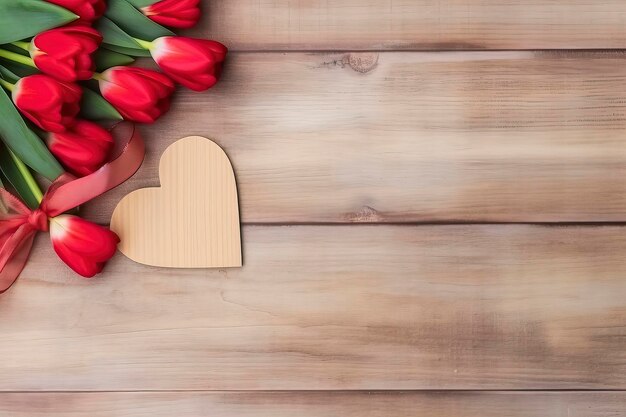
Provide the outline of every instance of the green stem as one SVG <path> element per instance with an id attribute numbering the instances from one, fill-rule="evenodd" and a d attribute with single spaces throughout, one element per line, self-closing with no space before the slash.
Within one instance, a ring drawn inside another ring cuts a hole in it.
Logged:
<path id="1" fill-rule="evenodd" d="M 24 56 L 13 52 L 1 49 L 0 50 L 0 57 L 16 62 L 35 68 L 37 68 L 33 60 L 29 57 Z"/>
<path id="2" fill-rule="evenodd" d="M 94 79 L 98 81 L 100 81 L 104 79 L 102 75 L 102 73 L 94 72 L 92 76 L 92 79 Z"/>
<path id="3" fill-rule="evenodd" d="M 13 45 L 26 51 L 29 51 L 30 47 L 30 43 L 21 41 L 15 41 L 17 42 L 12 42 L 12 46 Z"/>
<path id="4" fill-rule="evenodd" d="M 39 203 L 42 201 L 43 196 L 42 192 L 31 173 L 27 166 L 9 149 L 9 154 L 14 161 L 18 169 L 25 181 L 33 195 Z"/>
<path id="5" fill-rule="evenodd" d="M 9 82 L 1 78 L 0 79 L 0 85 L 7 89 L 7 90 L 12 91 L 14 90 L 14 84 L 12 84 Z"/>
<path id="6" fill-rule="evenodd" d="M 151 42 L 136 38 L 133 38 L 141 47 L 147 50 L 151 50 L 154 46 L 152 42 Z"/>

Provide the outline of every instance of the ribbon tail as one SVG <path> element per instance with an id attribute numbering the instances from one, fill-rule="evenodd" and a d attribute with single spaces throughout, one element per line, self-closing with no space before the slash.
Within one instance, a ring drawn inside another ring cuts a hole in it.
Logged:
<path id="1" fill-rule="evenodd" d="M 115 133 L 124 132 L 125 139 L 121 153 L 105 164 L 97 171 L 87 176 L 75 179 L 68 174 L 60 176 L 49 188 L 42 201 L 35 218 L 30 210 L 18 199 L 6 191 L 0 188 L 0 203 L 2 203 L 0 214 L 0 294 L 9 289 L 15 282 L 24 268 L 30 253 L 37 230 L 44 230 L 36 221 L 43 215 L 50 217 L 55 217 L 92 199 L 106 192 L 127 180 L 138 170 L 142 163 L 145 151 L 144 143 L 139 134 L 132 124 L 122 123 L 114 129 Z"/>
<path id="2" fill-rule="evenodd" d="M 26 264 L 33 245 L 36 230 L 27 225 L 23 225 L 7 240 L 0 251 L 0 294 L 4 293 L 15 283 Z"/>

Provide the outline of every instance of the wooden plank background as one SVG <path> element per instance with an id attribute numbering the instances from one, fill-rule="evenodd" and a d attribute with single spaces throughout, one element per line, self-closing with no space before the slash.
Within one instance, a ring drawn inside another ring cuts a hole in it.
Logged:
<path id="1" fill-rule="evenodd" d="M 80 280 L 56 259 L 45 237 L 38 238 L 33 257 L 18 284 L 0 299 L 0 416 L 76 415 L 109 416 L 414 416 L 626 416 L 626 237 L 623 223 L 626 218 L 625 78 L 626 4 L 620 0 L 497 1 L 493 0 L 205 0 L 203 24 L 187 33 L 224 40 L 232 50 L 221 84 L 204 94 L 179 91 L 172 112 L 153 126 L 142 128 L 148 144 L 147 162 L 134 179 L 85 208 L 86 217 L 107 224 L 116 201 L 133 189 L 158 185 L 158 158 L 178 138 L 196 134 L 213 138 L 229 153 L 239 180 L 243 228 L 244 268 L 217 270 L 172 270 L 138 266 L 119 254 L 96 280 Z"/>
<path id="2" fill-rule="evenodd" d="M 243 222 L 258 223 L 467 221 L 505 222 L 626 221 L 626 56 L 621 52 L 552 52 L 344 53 L 333 54 L 233 53 L 221 84 L 206 94 L 182 91 L 177 98 L 176 109 L 157 124 L 144 130 L 150 154 L 140 174 L 106 198 L 95 201 L 87 216 L 106 224 L 118 199 L 135 188 L 158 185 L 158 156 L 174 141 L 188 134 L 210 136 L 229 153 L 238 175 Z"/>
<path id="3" fill-rule="evenodd" d="M 9 364 L 0 375 L 0 390 L 39 391 L 188 390 L 475 389 L 589 389 L 626 387 L 625 314 L 626 237 L 620 227 L 568 227 L 511 225 L 383 226 L 248 226 L 244 228 L 244 269 L 178 270 L 145 267 L 118 255 L 108 266 L 105 276 L 92 281 L 80 279 L 61 267 L 43 238 L 35 248 L 37 257 L 0 308 L 0 355 Z"/>
<path id="4" fill-rule="evenodd" d="M 219 0 L 203 2 L 206 12 L 203 22 L 190 34 L 225 40 L 230 47 L 239 50 L 458 50 L 502 49 L 551 49 L 622 48 L 626 47 L 626 4 L 621 0 L 331 0 Z"/>
<path id="5" fill-rule="evenodd" d="M 535 393 L 513 392 L 335 392 L 293 392 L 227 392 L 89 393 L 0 394 L 0 415 L 15 417 L 60 417 L 75 416 L 106 417 L 122 415 L 131 417 L 162 416 L 192 417 L 214 415 L 225 417 L 336 417 L 413 417 L 417 415 L 424 417 L 457 416 L 472 417 L 530 417 L 543 416 L 566 417 L 601 417 L 622 415 L 625 400 L 624 393 L 557 392 Z"/>

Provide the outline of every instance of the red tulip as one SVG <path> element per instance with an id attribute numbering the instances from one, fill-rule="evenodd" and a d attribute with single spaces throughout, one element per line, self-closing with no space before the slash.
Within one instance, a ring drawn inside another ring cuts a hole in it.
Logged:
<path id="1" fill-rule="evenodd" d="M 141 11 L 152 20 L 162 25 L 177 28 L 189 28 L 193 26 L 198 22 L 200 15 L 199 0 L 163 0 L 142 8 Z"/>
<path id="2" fill-rule="evenodd" d="M 49 2 L 60 6 L 71 11 L 79 16 L 79 20 L 71 23 L 77 22 L 89 24 L 103 15 L 106 8 L 106 0 L 46 0 Z"/>
<path id="3" fill-rule="evenodd" d="M 152 123 L 168 110 L 170 106 L 170 97 L 174 90 L 174 85 L 168 77 L 158 72 L 142 68 L 118 66 L 110 68 L 98 76 L 100 89 L 103 96 L 108 101 L 120 112 L 125 119 L 143 123 Z"/>
<path id="4" fill-rule="evenodd" d="M 56 133 L 49 133 L 46 139 L 47 144 L 52 154 L 72 173 L 78 176 L 84 176 L 92 173 L 98 170 L 105 162 L 114 144 L 113 138 L 109 132 L 95 123 L 83 120 L 78 120 L 70 129 L 64 132 Z"/>
<path id="5" fill-rule="evenodd" d="M 90 55 L 98 49 L 103 37 L 93 28 L 86 26 L 69 26 L 49 30 L 41 33 L 34 37 L 32 41 L 30 54 L 35 64 L 39 70 L 60 80 L 70 82 L 78 80 L 86 80 L 91 78 L 95 70 L 95 63 Z"/>
<path id="6" fill-rule="evenodd" d="M 73 123 L 75 117 L 79 110 L 79 104 L 82 94 L 81 88 L 75 84 L 62 82 L 42 73 L 21 78 L 16 84 L 12 93 L 13 101 L 22 114 L 42 129 L 52 132 L 62 132 Z"/>
<path id="7" fill-rule="evenodd" d="M 227 48 L 220 43 L 215 41 L 182 37 L 161 37 L 154 41 L 150 50 L 154 59 L 162 70 L 175 81 L 195 91 L 202 91 L 211 87 L 218 81 L 221 71 L 223 62 L 227 53 Z"/>
<path id="8" fill-rule="evenodd" d="M 85 220 L 79 217 L 70 215 L 61 215 L 50 219 L 50 235 L 53 247 L 58 256 L 72 269 L 81 276 L 89 278 L 101 272 L 106 262 L 115 254 L 117 245 L 120 241 L 118 236 L 109 229 Z"/>

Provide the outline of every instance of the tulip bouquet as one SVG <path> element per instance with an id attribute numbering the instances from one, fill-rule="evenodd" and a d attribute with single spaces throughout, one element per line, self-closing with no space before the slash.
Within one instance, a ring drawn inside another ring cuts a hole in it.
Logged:
<path id="1" fill-rule="evenodd" d="M 105 262 L 113 256 L 119 239 L 113 232 L 67 212 L 124 181 L 134 173 L 143 160 L 143 143 L 134 128 L 129 129 L 122 145 L 117 146 L 111 129 L 105 128 L 119 121 L 151 123 L 168 111 L 176 83 L 196 91 L 206 90 L 217 82 L 227 51 L 225 46 L 215 41 L 177 36 L 170 28 L 188 28 L 196 24 L 200 16 L 199 0 L 0 0 L 0 292 L 6 290 L 15 280 L 25 265 L 35 232 L 49 230 L 54 250 L 69 267 L 82 276 L 90 278 L 102 270 Z M 152 58 L 159 70 L 133 65 L 138 57 Z M 42 192 L 42 184 L 49 184 L 46 192 Z"/>

